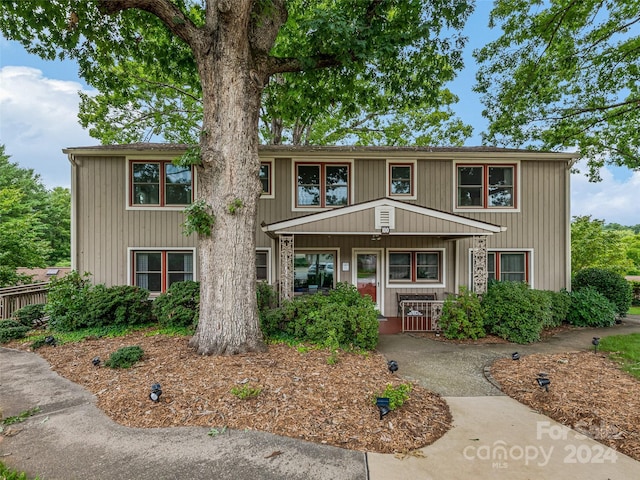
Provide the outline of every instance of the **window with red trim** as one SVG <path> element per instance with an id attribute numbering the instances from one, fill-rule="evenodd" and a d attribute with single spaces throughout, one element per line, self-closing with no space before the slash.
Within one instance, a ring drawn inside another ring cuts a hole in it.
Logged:
<path id="1" fill-rule="evenodd" d="M 133 284 L 146 289 L 153 293 L 158 293 L 165 292 L 173 283 L 188 280 L 193 280 L 193 251 L 135 251 L 133 254 Z"/>
<path id="2" fill-rule="evenodd" d="M 178 206 L 191 204 L 193 193 L 192 182 L 193 176 L 191 167 L 174 165 L 169 161 L 150 161 L 140 162 L 136 161 L 130 163 L 130 189 L 131 195 L 130 206 Z"/>
<path id="3" fill-rule="evenodd" d="M 488 164 L 479 165 L 459 164 L 457 168 L 457 208 L 516 208 L 516 203 L 516 165 Z"/>
<path id="4" fill-rule="evenodd" d="M 262 195 L 273 195 L 272 186 L 272 175 L 271 171 L 272 165 L 270 162 L 263 162 L 260 167 L 259 176 L 260 180 L 262 184 Z"/>
<path id="5" fill-rule="evenodd" d="M 414 196 L 413 173 L 414 164 L 408 163 L 410 164 L 395 163 L 389 163 L 389 195 L 394 196 Z"/>
<path id="6" fill-rule="evenodd" d="M 326 163 L 296 163 L 296 207 L 339 207 L 349 204 L 350 165 L 346 164 Z"/>
<path id="7" fill-rule="evenodd" d="M 416 283 L 423 282 L 440 283 L 442 280 L 442 260 L 441 252 L 437 251 L 416 251 L 398 252 L 394 251 L 389 253 L 389 282 Z"/>
<path id="8" fill-rule="evenodd" d="M 487 262 L 488 276 L 489 280 L 529 282 L 529 252 L 510 252 L 488 252 L 487 257 Z"/>

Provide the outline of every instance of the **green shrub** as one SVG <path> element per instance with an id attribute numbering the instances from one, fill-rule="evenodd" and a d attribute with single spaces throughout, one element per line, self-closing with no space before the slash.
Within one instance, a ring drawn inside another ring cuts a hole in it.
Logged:
<path id="1" fill-rule="evenodd" d="M 532 294 L 527 284 L 522 282 L 489 282 L 488 290 L 483 299 L 482 304 L 486 314 L 486 325 L 487 331 L 509 341 L 519 343 L 531 343 L 539 340 L 545 316 L 542 315 L 543 305 L 546 301 L 544 295 Z"/>
<path id="2" fill-rule="evenodd" d="M 571 293 L 571 306 L 567 318 L 570 324 L 577 326 L 588 327 L 602 327 L 614 325 L 617 310 L 616 305 L 609 300 L 594 288 L 590 287 L 586 287 Z"/>
<path id="3" fill-rule="evenodd" d="M 149 291 L 140 287 L 123 285 L 110 287 L 100 284 L 92 288 L 87 295 L 87 307 L 90 313 L 85 316 L 85 323 L 82 327 L 128 326 L 147 324 L 151 318 L 151 303 L 149 299 Z"/>
<path id="4" fill-rule="evenodd" d="M 640 306 L 640 281 L 632 281 L 628 283 L 630 283 L 632 290 L 632 305 L 635 306 Z"/>
<path id="5" fill-rule="evenodd" d="M 265 310 L 274 309 L 277 305 L 277 299 L 278 301 L 277 293 L 274 287 L 264 281 L 262 281 L 257 284 L 256 288 L 258 309 L 261 312 Z"/>
<path id="6" fill-rule="evenodd" d="M 45 304 L 32 304 L 21 308 L 15 312 L 13 316 L 16 321 L 25 326 L 32 327 L 34 323 L 41 319 L 45 316 Z"/>
<path id="7" fill-rule="evenodd" d="M 0 329 L 14 328 L 15 327 L 20 326 L 22 325 L 18 322 L 14 320 L 9 319 L 7 320 L 0 320 Z"/>
<path id="8" fill-rule="evenodd" d="M 195 281 L 174 282 L 166 292 L 158 296 L 153 302 L 153 313 L 159 323 L 165 327 L 181 327 L 194 328 L 197 326 L 199 315 L 200 291 L 200 283 Z"/>
<path id="9" fill-rule="evenodd" d="M 73 271 L 61 278 L 53 278 L 50 283 L 45 311 L 50 316 L 49 327 L 54 330 L 63 331 L 73 331 L 86 326 L 90 312 L 88 309 L 88 296 L 91 289 L 90 274 L 86 273 L 81 276 L 77 271 Z"/>
<path id="10" fill-rule="evenodd" d="M 231 387 L 231 393 L 240 399 L 243 400 L 254 398 L 260 395 L 262 389 L 258 387 L 254 388 L 246 384 L 238 387 Z"/>
<path id="11" fill-rule="evenodd" d="M 123 347 L 112 353 L 109 358 L 105 363 L 106 366 L 112 368 L 129 368 L 137 362 L 143 357 L 144 353 L 143 349 L 138 346 L 126 346 L 128 347 Z"/>
<path id="12" fill-rule="evenodd" d="M 7 326 L 3 328 L 0 328 L 0 343 L 6 343 L 14 339 L 24 338 L 31 328 L 26 326 L 21 325 L 17 322 L 11 322 L 16 326 Z"/>
<path id="13" fill-rule="evenodd" d="M 339 283 L 328 295 L 316 294 L 297 297 L 283 305 L 282 320 L 282 332 L 302 341 L 309 341 L 316 344 L 325 345 L 329 339 L 330 332 L 341 346 L 353 346 L 367 350 L 373 350 L 378 344 L 378 313 L 375 309 L 375 305 L 370 297 L 362 297 L 358 292 L 355 286 L 345 283 Z M 274 323 L 280 320 L 278 316 L 273 314 Z"/>
<path id="14" fill-rule="evenodd" d="M 445 300 L 441 317 L 440 316 L 439 323 L 445 337 L 451 339 L 475 339 L 484 337 L 486 334 L 484 327 L 486 315 L 477 295 L 465 287 L 460 287 L 460 294 L 456 297 L 451 295 Z"/>
<path id="15" fill-rule="evenodd" d="M 551 323 L 543 326 L 546 327 L 557 327 L 566 322 L 571 303 L 571 297 L 567 291 L 565 290 L 559 292 L 545 291 L 550 296 L 551 302 Z"/>
<path id="16" fill-rule="evenodd" d="M 572 286 L 574 291 L 580 290 L 587 287 L 592 287 L 616 305 L 616 313 L 621 316 L 624 316 L 630 308 L 633 294 L 631 285 L 623 276 L 615 272 L 609 270 L 596 268 L 589 268 L 578 271 L 572 281 Z"/>
<path id="17" fill-rule="evenodd" d="M 409 395 L 412 389 L 412 385 L 407 383 L 408 384 L 401 384 L 395 387 L 391 384 L 387 384 L 384 391 L 376 396 L 378 397 L 383 398 L 389 398 L 389 407 L 392 411 L 400 407 L 409 399 Z M 374 399 L 374 403 L 377 401 Z"/>

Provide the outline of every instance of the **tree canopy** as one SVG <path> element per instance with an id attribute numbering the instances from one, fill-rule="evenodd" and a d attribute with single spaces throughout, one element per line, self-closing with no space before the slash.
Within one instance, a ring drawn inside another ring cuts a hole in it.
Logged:
<path id="1" fill-rule="evenodd" d="M 257 207 L 260 194 L 258 143 L 261 109 L 281 109 L 270 118 L 281 118 L 283 128 L 311 125 L 331 107 L 338 106 L 348 120 L 366 118 L 371 113 L 394 113 L 408 102 L 433 109 L 446 104 L 443 86 L 461 65 L 459 40 L 456 35 L 472 8 L 467 0 L 97 0 L 26 0 L 0 3 L 0 30 L 9 38 L 21 42 L 27 50 L 46 58 L 77 58 L 82 78 L 107 96 L 93 104 L 85 97 L 86 124 L 96 124 L 94 133 L 109 143 L 122 140 L 116 130 L 132 132 L 131 141 L 147 134 L 162 135 L 167 141 L 199 139 L 199 149 L 187 159 L 197 167 L 198 256 L 201 276 L 201 301 L 198 328 L 190 343 L 200 354 L 231 354 L 264 349 L 258 322 L 255 277 L 255 240 Z M 298 103 L 312 120 L 299 121 L 292 108 Z M 118 125 L 111 133 L 99 134 L 110 123 Z M 183 93 L 175 97 L 176 88 Z"/>
<path id="2" fill-rule="evenodd" d="M 70 190 L 59 187 L 50 192 L 46 190 L 39 177 L 33 170 L 21 168 L 17 163 L 10 162 L 10 156 L 5 153 L 5 146 L 0 144 L 0 287 L 28 280 L 16 274 L 17 267 L 41 267 L 69 262 L 70 254 Z"/>
<path id="3" fill-rule="evenodd" d="M 592 219 L 588 216 L 578 216 L 573 219 L 571 226 L 571 270 L 573 274 L 585 268 L 598 268 L 609 269 L 621 274 L 629 274 L 635 271 L 634 261 L 633 257 L 634 253 L 632 248 L 631 256 L 627 254 L 627 242 L 624 240 L 625 236 L 619 231 L 605 229 L 603 220 Z"/>
<path id="4" fill-rule="evenodd" d="M 500 145 L 519 146 L 524 145 L 553 150 L 578 147 L 583 157 L 588 159 L 590 178 L 597 181 L 599 169 L 607 163 L 626 166 L 632 169 L 640 169 L 640 68 L 640 2 L 633 0 L 602 1 L 598 0 L 498 0 L 490 18 L 490 26 L 502 28 L 502 36 L 474 53 L 481 66 L 477 75 L 476 90 L 482 94 L 485 107 L 483 114 L 491 122 L 484 142 Z"/>
<path id="5" fill-rule="evenodd" d="M 315 2 L 292 0 L 285 2 L 288 16 L 270 53 L 276 58 L 295 58 L 299 63 L 294 70 L 305 70 L 304 74 L 292 73 L 288 66 L 265 83 L 260 112 L 260 143 L 318 144 L 461 145 L 473 130 L 454 115 L 451 107 L 459 99 L 443 86 L 462 68 L 461 52 L 465 40 L 458 33 L 471 9 L 469 2 L 458 0 L 451 2 L 347 1 Z M 30 41 L 39 35 L 39 25 L 23 17 L 14 25 L 5 24 L 1 27 L 10 37 L 20 39 L 28 50 L 45 57 L 70 56 L 79 59 L 82 78 L 99 91 L 97 95 L 82 94 L 80 119 L 91 135 L 107 144 L 145 141 L 160 137 L 167 141 L 190 144 L 198 142 L 202 121 L 202 92 L 196 64 L 189 46 L 174 35 L 158 18 L 143 11 L 125 10 L 119 16 L 123 23 L 115 26 L 115 19 L 98 18 L 95 6 L 69 2 L 55 2 L 61 5 L 54 19 L 60 31 L 50 40 Z M 205 20 L 201 2 L 174 2 L 196 26 L 201 26 Z M 110 28 L 123 38 L 103 38 L 91 46 L 82 36 L 95 37 L 97 29 Z M 335 64 L 338 68 L 313 68 L 317 60 Z M 441 36 L 449 28 L 450 37 Z M 109 46 L 115 39 L 119 45 Z"/>

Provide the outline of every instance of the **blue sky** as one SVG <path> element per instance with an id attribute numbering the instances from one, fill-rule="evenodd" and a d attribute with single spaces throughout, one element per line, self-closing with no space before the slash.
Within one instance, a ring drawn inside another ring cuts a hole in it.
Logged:
<path id="1" fill-rule="evenodd" d="M 20 45 L 0 37 L 0 144 L 4 144 L 6 153 L 23 167 L 32 168 L 49 188 L 70 185 L 70 165 L 61 150 L 66 147 L 93 145 L 99 143 L 80 127 L 77 117 L 79 99 L 78 91 L 92 92 L 77 75 L 78 69 L 75 62 L 47 61 L 26 53 Z M 595 218 L 626 225 L 640 224 L 640 210 L 636 192 L 640 189 L 640 172 L 633 172 L 626 168 L 608 167 L 601 172 L 603 182 L 591 183 L 581 174 L 572 174 L 572 215 L 591 215 Z M 474 135 L 465 143 L 470 146 L 481 144 L 480 132 L 488 125 L 481 114 L 482 108 L 479 98 L 471 89 L 475 81 L 476 66 L 471 52 L 499 35 L 499 31 L 491 31 L 487 26 L 492 2 L 480 0 L 464 32 L 469 39 L 465 55 L 465 69 L 449 87 L 460 97 L 460 103 L 454 107 L 459 116 L 474 127 Z"/>

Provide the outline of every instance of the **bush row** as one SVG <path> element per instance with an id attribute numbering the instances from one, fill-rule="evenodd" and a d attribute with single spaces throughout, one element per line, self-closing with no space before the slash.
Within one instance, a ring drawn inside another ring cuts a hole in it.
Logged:
<path id="1" fill-rule="evenodd" d="M 101 284 L 93 286 L 90 281 L 88 274 L 81 275 L 76 272 L 72 272 L 61 279 L 52 279 L 48 295 L 48 301 L 44 311 L 50 316 L 49 325 L 52 330 L 68 332 L 90 327 L 119 326 L 131 326 L 149 323 L 151 319 L 151 304 L 148 290 L 135 286 L 117 286 L 107 287 Z"/>
<path id="2" fill-rule="evenodd" d="M 453 339 L 468 338 L 477 339 L 488 333 L 493 334 L 512 342 L 527 343 L 538 341 L 543 329 L 560 326 L 564 321 L 576 326 L 589 327 L 602 327 L 614 325 L 617 316 L 625 315 L 631 303 L 631 286 L 618 274 L 603 269 L 588 269 L 578 273 L 575 278 L 574 289 L 571 293 L 533 290 L 524 282 L 491 282 L 481 302 L 476 295 L 463 288 L 458 296 L 448 298 L 445 302 L 440 323 L 444 336 Z"/>

